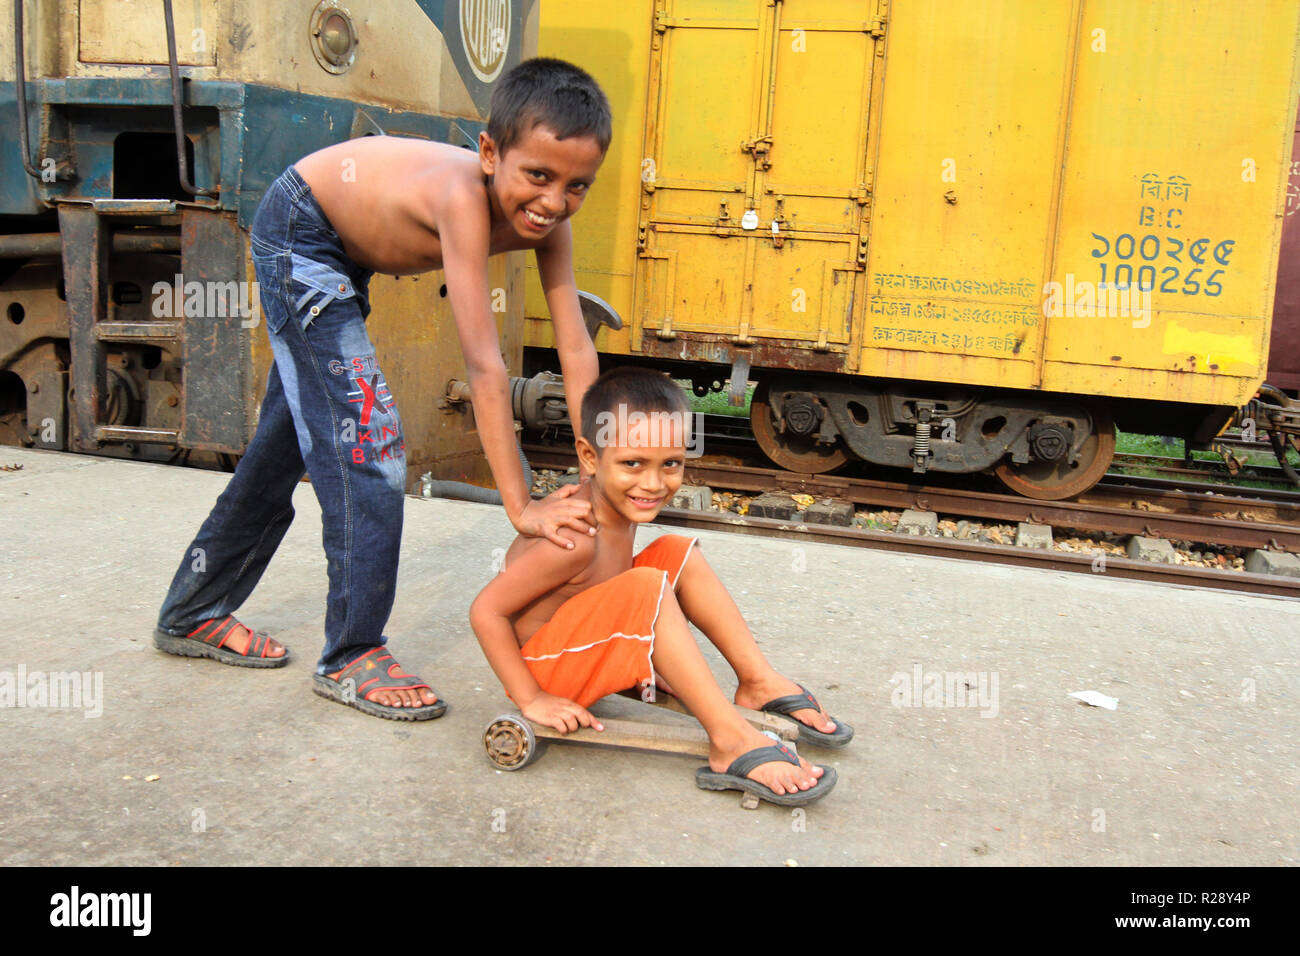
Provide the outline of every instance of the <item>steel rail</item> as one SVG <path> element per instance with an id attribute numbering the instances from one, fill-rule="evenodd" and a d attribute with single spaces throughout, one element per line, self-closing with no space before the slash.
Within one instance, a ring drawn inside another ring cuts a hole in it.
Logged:
<path id="1" fill-rule="evenodd" d="M 1129 489 L 1100 492 L 1111 498 L 1111 504 L 1064 501 L 1043 501 L 977 491 L 828 475 L 807 475 L 777 470 L 714 462 L 704 458 L 687 460 L 686 483 L 754 492 L 771 491 L 808 494 L 815 498 L 835 498 L 869 506 L 926 511 L 992 521 L 1039 524 L 1096 532 L 1148 536 L 1235 547 L 1300 551 L 1300 525 L 1266 521 L 1244 521 L 1211 515 L 1119 507 L 1113 502 L 1132 498 Z M 529 445 L 524 448 L 533 466 L 569 467 L 577 461 L 574 456 L 561 450 Z M 1212 506 L 1200 501 L 1196 508 L 1248 510 L 1255 502 L 1212 496 Z M 1088 495 L 1097 495 L 1098 485 Z M 1295 521 L 1296 512 L 1287 514 Z"/>

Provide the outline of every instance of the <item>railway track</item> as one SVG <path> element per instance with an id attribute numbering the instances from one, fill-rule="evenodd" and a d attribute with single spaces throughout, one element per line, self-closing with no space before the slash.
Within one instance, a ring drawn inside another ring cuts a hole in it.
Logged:
<path id="1" fill-rule="evenodd" d="M 1074 501 L 1045 501 L 955 486 L 929 475 L 924 483 L 889 481 L 853 475 L 811 475 L 752 465 L 754 450 L 745 421 L 710 415 L 704 433 L 712 454 L 687 461 L 685 484 L 747 495 L 773 493 L 849 503 L 854 506 L 928 512 L 960 519 L 1049 526 L 1056 532 L 1160 538 L 1205 547 L 1300 552 L 1300 493 L 1259 489 L 1235 489 L 1157 479 L 1110 476 Z M 1086 573 L 1104 572 L 1118 577 L 1295 598 L 1300 597 L 1300 578 L 1139 560 L 1101 551 L 1082 553 L 814 523 L 797 515 L 781 520 L 727 512 L 664 508 L 660 521 L 685 528 L 708 528 L 932 555 Z M 534 467 L 569 469 L 577 464 L 569 444 L 530 445 L 524 449 Z"/>
<path id="2" fill-rule="evenodd" d="M 1153 490 L 1103 482 L 1078 501 L 1036 501 L 1017 496 L 935 486 L 826 475 L 808 475 L 699 458 L 687 463 L 685 483 L 750 493 L 779 492 L 900 510 L 928 511 L 974 519 L 1036 524 L 1093 532 L 1168 538 L 1222 546 L 1300 551 L 1300 505 L 1263 505 L 1255 499 L 1190 494 L 1180 490 Z M 534 466 L 566 468 L 576 465 L 576 457 L 560 449 L 528 444 L 524 450 Z"/>
<path id="3" fill-rule="evenodd" d="M 1217 475 L 1227 478 L 1271 482 L 1276 484 L 1281 490 L 1292 486 L 1279 466 L 1248 463 L 1240 466 L 1239 474 L 1226 475 L 1226 466 L 1223 462 L 1193 459 L 1190 468 L 1185 458 L 1124 453 L 1116 453 L 1113 458 L 1111 474 L 1115 474 L 1115 468 L 1132 468 L 1153 471 L 1161 474 L 1182 475 L 1211 478 Z"/>
<path id="4" fill-rule="evenodd" d="M 1300 598 L 1300 579 L 1246 572 L 1212 571 L 1203 568 L 1164 564 L 1119 557 L 1041 550 L 1022 547 L 829 526 L 679 509 L 664 509 L 656 521 L 685 529 L 723 530 L 805 541 L 816 541 L 864 548 L 988 562 L 1076 573 L 1104 573 L 1118 578 L 1191 587 L 1210 587 L 1276 597 Z"/>
<path id="5" fill-rule="evenodd" d="M 1278 466 L 1249 464 L 1242 466 L 1240 475 L 1230 476 L 1223 461 L 1194 459 L 1190 468 L 1184 458 L 1123 453 L 1114 455 L 1114 464 L 1104 480 L 1113 483 L 1121 479 L 1128 484 L 1144 484 L 1148 487 L 1159 487 L 1160 478 L 1150 475 L 1132 475 L 1119 468 L 1132 468 L 1163 475 L 1177 476 L 1180 480 L 1176 483 L 1164 478 L 1166 488 L 1184 487 L 1190 492 L 1222 491 L 1238 496 L 1300 502 L 1300 496 Z M 711 414 L 704 416 L 704 440 L 708 448 L 746 458 L 760 456 L 747 420 L 736 416 Z M 1213 481 L 1214 477 L 1247 479 L 1275 484 L 1277 489 L 1226 484 L 1218 485 Z M 969 482 L 970 476 L 947 476 L 934 474 L 926 476 L 928 482 Z M 1235 444 L 1271 453 L 1271 448 L 1267 444 L 1247 443 L 1235 439 Z M 870 469 L 868 465 L 858 465 L 861 470 Z M 1199 483 L 1188 479 L 1200 479 Z"/>
<path id="6" fill-rule="evenodd" d="M 1120 469 L 1139 469 L 1159 474 L 1206 480 L 1207 485 L 1214 477 L 1246 479 L 1276 484 L 1280 493 L 1294 488 L 1278 466 L 1248 463 L 1242 466 L 1240 475 L 1228 475 L 1226 464 L 1220 460 L 1193 459 L 1190 467 L 1184 457 L 1116 453 L 1108 478 L 1123 477 L 1127 482 L 1136 479 Z M 704 439 L 706 447 L 725 453 L 730 452 L 743 457 L 760 456 L 748 420 L 738 416 L 707 414 L 704 418 Z M 1244 442 L 1239 439 L 1217 439 L 1216 443 L 1273 454 L 1268 443 Z M 1273 491 L 1230 485 L 1232 492 L 1253 493 L 1256 498 Z M 935 481 L 937 476 L 931 475 L 926 480 Z"/>

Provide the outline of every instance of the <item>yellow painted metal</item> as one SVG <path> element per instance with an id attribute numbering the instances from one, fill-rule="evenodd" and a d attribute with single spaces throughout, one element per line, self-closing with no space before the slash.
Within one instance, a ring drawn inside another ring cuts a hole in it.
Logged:
<path id="1" fill-rule="evenodd" d="M 597 78 L 610 100 L 614 113 L 613 139 L 588 199 L 573 221 L 575 278 L 579 287 L 617 305 L 620 316 L 629 317 L 637 252 L 638 220 L 642 202 L 650 199 L 642 193 L 642 177 L 650 168 L 643 163 L 644 105 L 647 97 L 653 2 L 646 0 L 612 3 L 600 0 L 578 2 L 542 0 L 539 25 L 539 52 L 581 64 Z M 554 347 L 553 330 L 535 266 L 530 259 L 527 271 L 526 344 Z M 595 341 L 599 351 L 617 354 L 631 353 L 631 330 L 627 323 L 620 332 L 601 326 Z M 551 38 L 549 47 L 542 49 L 546 34 Z"/>
<path id="2" fill-rule="evenodd" d="M 1123 375 L 1094 374 L 1094 381 L 1114 380 L 1121 394 L 1132 394 L 1147 381 L 1160 381 L 1168 399 L 1199 401 L 1218 393 L 1239 406 L 1251 397 L 1264 372 L 1290 148 L 1281 134 L 1285 116 L 1295 112 L 1297 4 L 1283 0 L 1252 4 L 1250 18 L 1234 3 L 1199 4 L 1193 17 L 1181 4 L 1138 5 L 1109 0 L 1087 4 L 1090 24 L 1105 24 L 1107 33 L 1083 30 L 1075 47 L 1075 81 L 1052 278 L 1058 281 L 1138 278 L 1140 269 L 1152 286 L 1151 317 L 1056 316 L 1048 325 L 1043 370 L 1044 387 L 1077 377 L 1076 365 L 1131 370 Z M 1159 36 L 1159 42 L 1137 46 L 1125 37 Z M 1149 369 L 1171 374 L 1147 377 L 1133 372 Z"/>
<path id="3" fill-rule="evenodd" d="M 605 85 L 614 106 L 616 137 L 600 179 L 575 222 L 577 281 L 608 300 L 626 320 L 628 331 L 597 337 L 601 352 L 723 360 L 752 345 L 778 344 L 786 365 L 887 377 L 1225 405 L 1245 402 L 1263 377 L 1297 95 L 1300 0 L 1258 0 L 1247 17 L 1233 0 L 1130 2 L 1126 0 L 855 0 L 550 0 L 542 6 L 540 51 L 585 65 Z M 530 276 L 525 345 L 550 346 L 553 341 L 535 278 Z"/>
<path id="4" fill-rule="evenodd" d="M 862 372 L 897 377 L 904 363 L 914 369 L 909 377 L 932 378 L 908 353 L 920 351 L 932 356 L 945 381 L 1032 388 L 1041 315 L 1041 282 L 1051 233 L 1063 102 L 1067 97 L 1074 16 L 1070 4 L 1009 2 L 954 5 L 938 1 L 892 3 L 887 31 L 882 103 L 873 148 L 875 175 L 870 229 Z"/>

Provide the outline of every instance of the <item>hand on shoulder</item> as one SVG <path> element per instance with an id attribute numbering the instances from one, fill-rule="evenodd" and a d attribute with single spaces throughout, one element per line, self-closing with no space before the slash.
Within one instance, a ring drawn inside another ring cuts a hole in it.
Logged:
<path id="1" fill-rule="evenodd" d="M 588 495 L 581 493 L 581 485 L 563 486 L 541 500 L 531 500 L 512 522 L 519 533 L 533 537 L 544 537 L 559 546 L 570 550 L 575 549 L 580 541 L 594 547 L 595 526 L 592 522 L 592 508 Z"/>

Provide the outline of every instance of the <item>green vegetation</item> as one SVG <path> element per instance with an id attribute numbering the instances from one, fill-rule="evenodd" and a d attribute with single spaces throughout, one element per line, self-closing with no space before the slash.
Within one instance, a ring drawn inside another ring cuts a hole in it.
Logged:
<path id="1" fill-rule="evenodd" d="M 1185 451 L 1185 442 L 1181 439 L 1174 439 L 1168 444 L 1163 437 L 1128 433 L 1119 430 L 1117 434 L 1116 454 L 1139 454 L 1183 458 Z M 1245 458 L 1247 465 L 1276 465 L 1276 459 L 1271 451 L 1238 448 L 1233 447 L 1233 454 Z M 1192 450 L 1192 456 L 1194 460 L 1221 461 L 1220 456 L 1212 451 Z M 1300 463 L 1300 456 L 1291 448 L 1288 452 L 1288 460 L 1294 463 Z"/>
<path id="2" fill-rule="evenodd" d="M 1147 455 L 1181 459 L 1184 455 L 1185 443 L 1182 439 L 1174 439 L 1170 444 L 1161 436 L 1142 435 L 1117 431 L 1116 454 Z M 1205 480 L 1232 486 L 1270 489 L 1279 487 L 1276 482 L 1229 478 L 1219 455 L 1212 451 L 1192 450 L 1193 460 L 1219 463 L 1220 467 L 1214 471 L 1207 471 Z M 1271 451 L 1233 447 L 1231 451 L 1236 456 L 1245 458 L 1247 468 L 1254 466 L 1276 466 L 1276 459 Z M 1117 464 L 1110 470 L 1140 477 L 1170 477 L 1147 468 Z M 1300 466 L 1300 456 L 1291 448 L 1288 452 L 1288 460 Z"/>
<path id="3" fill-rule="evenodd" d="M 688 394 L 694 412 L 709 414 L 718 414 L 749 418 L 749 409 L 755 387 L 751 385 L 747 387 L 742 407 L 728 405 L 729 382 L 724 382 L 723 390 L 719 392 L 711 392 L 702 397 L 695 397 L 690 380 L 675 380 Z"/>

